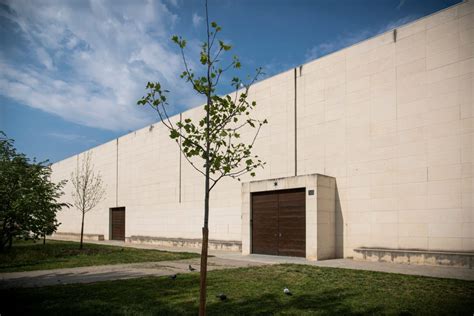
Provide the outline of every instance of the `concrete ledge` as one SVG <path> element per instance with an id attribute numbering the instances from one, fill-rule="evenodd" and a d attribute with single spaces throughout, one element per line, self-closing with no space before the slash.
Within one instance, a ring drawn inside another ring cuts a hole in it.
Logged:
<path id="1" fill-rule="evenodd" d="M 201 239 L 170 238 L 165 237 L 161 237 L 141 236 L 132 235 L 131 237 L 126 237 L 126 243 L 145 244 L 152 244 L 167 247 L 171 247 L 178 248 L 176 247 L 191 248 L 201 248 Z M 242 248 L 242 243 L 239 241 L 232 241 L 214 240 L 210 239 L 209 242 L 209 250 L 219 250 L 240 252 Z"/>
<path id="2" fill-rule="evenodd" d="M 389 262 L 407 264 L 434 265 L 439 266 L 449 266 L 473 269 L 474 261 L 474 252 L 459 252 L 439 251 L 419 250 L 399 249 L 377 248 L 368 248 L 362 247 L 354 249 L 355 253 L 354 260 L 360 260 L 376 262 Z"/>
<path id="3" fill-rule="evenodd" d="M 80 239 L 80 233 L 59 232 L 53 234 L 53 235 L 48 238 L 52 239 L 63 240 L 68 240 L 79 241 Z M 83 240 L 103 241 L 104 239 L 104 235 L 100 234 L 84 234 L 83 236 Z"/>

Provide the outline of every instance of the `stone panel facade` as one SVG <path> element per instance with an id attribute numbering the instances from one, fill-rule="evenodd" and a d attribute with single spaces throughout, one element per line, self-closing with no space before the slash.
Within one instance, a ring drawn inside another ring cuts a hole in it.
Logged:
<path id="1" fill-rule="evenodd" d="M 267 163 L 266 169 L 258 171 L 255 179 L 244 177 L 243 182 L 317 174 L 327 175 L 336 179 L 336 242 L 339 256 L 352 257 L 355 249 L 363 247 L 452 251 L 474 251 L 473 159 L 474 69 L 474 1 L 466 1 L 447 9 L 393 30 L 257 83 L 252 88 L 249 98 L 258 104 L 255 116 L 269 120 L 257 140 L 255 150 Z M 182 159 L 175 143 L 170 140 L 164 127 L 157 123 L 92 149 L 95 166 L 101 172 L 107 185 L 107 198 L 86 217 L 85 233 L 109 236 L 109 207 L 126 206 L 126 236 L 142 236 L 193 239 L 200 237 L 203 213 L 204 179 Z M 241 184 L 228 178 L 212 191 L 210 222 L 210 238 L 215 240 L 240 241 L 244 243 Z M 72 209 L 65 209 L 59 214 L 60 232 L 78 232 L 80 228 L 80 213 Z M 53 180 L 68 179 L 77 164 L 78 155 L 53 164 Z M 173 119 L 202 117 L 203 107 L 198 107 L 177 115 Z M 242 138 L 249 139 L 252 135 L 244 133 Z M 65 192 L 72 192 L 69 183 Z M 63 199 L 70 201 L 69 195 Z"/>

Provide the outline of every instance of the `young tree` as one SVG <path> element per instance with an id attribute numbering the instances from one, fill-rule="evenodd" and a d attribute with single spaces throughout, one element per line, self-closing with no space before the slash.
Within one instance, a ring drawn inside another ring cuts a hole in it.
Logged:
<path id="1" fill-rule="evenodd" d="M 13 145 L 13 141 L 0 131 L 0 246 L 0 251 L 12 245 L 13 237 L 38 239 L 41 235 L 45 240 L 45 235 L 53 233 L 59 225 L 56 219 L 56 213 L 63 207 L 69 207 L 68 203 L 62 203 L 57 200 L 63 195 L 62 188 L 67 181 L 62 181 L 56 184 L 50 181 L 51 169 L 47 161 L 37 163 L 34 159 L 32 162 L 23 154 L 17 152 Z"/>
<path id="2" fill-rule="evenodd" d="M 146 95 L 138 101 L 139 105 L 148 105 L 156 111 L 161 121 L 170 133 L 170 138 L 176 141 L 183 155 L 195 170 L 204 176 L 205 182 L 204 211 L 204 224 L 202 230 L 202 244 L 200 274 L 200 303 L 199 314 L 205 316 L 208 246 L 209 201 L 211 191 L 222 178 L 229 177 L 240 180 L 240 176 L 248 173 L 255 177 L 254 170 L 266 164 L 251 152 L 260 129 L 268 121 L 255 119 L 250 116 L 250 112 L 256 107 L 256 102 L 249 102 L 247 98 L 250 87 L 262 73 L 261 68 L 257 69 L 255 76 L 247 84 L 235 76 L 231 81 L 231 85 L 235 90 L 235 95 L 217 96 L 216 90 L 223 75 L 226 71 L 240 68 L 241 64 L 238 58 L 234 55 L 224 66 L 222 57 L 224 53 L 231 50 L 231 46 L 216 38 L 221 29 L 216 22 L 209 23 L 207 0 L 205 4 L 206 20 L 206 40 L 201 44 L 200 63 L 203 67 L 202 73 L 198 74 L 191 69 L 184 53 L 186 42 L 182 37 L 172 36 L 172 41 L 177 44 L 180 50 L 184 66 L 184 70 L 181 76 L 199 94 L 203 95 L 207 99 L 204 108 L 205 116 L 195 123 L 190 117 L 176 123 L 170 119 L 167 99 L 166 95 L 169 91 L 162 89 L 160 83 L 148 82 Z M 241 132 L 245 129 L 254 129 L 254 136 L 247 144 L 240 139 Z"/>
<path id="3" fill-rule="evenodd" d="M 92 153 L 86 152 L 83 157 L 80 166 L 78 164 L 75 172 L 71 173 L 71 181 L 73 185 L 72 197 L 73 199 L 73 204 L 82 214 L 81 224 L 80 249 L 83 249 L 84 222 L 86 213 L 94 209 L 97 205 L 105 196 L 105 189 L 100 172 L 95 173 L 92 161 Z"/>

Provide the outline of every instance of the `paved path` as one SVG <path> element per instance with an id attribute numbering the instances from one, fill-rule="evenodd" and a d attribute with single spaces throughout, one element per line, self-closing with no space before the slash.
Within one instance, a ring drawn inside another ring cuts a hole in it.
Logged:
<path id="1" fill-rule="evenodd" d="M 101 281 L 136 278 L 148 276 L 162 276 L 187 273 L 198 273 L 199 269 L 199 258 L 181 260 L 111 265 L 59 269 L 4 273 L 0 273 L 0 289 L 23 287 L 34 287 L 60 284 L 83 283 L 89 283 Z M 268 263 L 226 259 L 215 257 L 210 257 L 208 263 L 208 271 L 213 270 L 237 268 L 241 267 L 260 266 Z M 194 272 L 189 271 L 188 266 L 190 265 L 197 270 Z"/>
<path id="2" fill-rule="evenodd" d="M 125 264 L 50 270 L 6 273 L 0 273 L 0 288 L 45 286 L 57 284 L 86 283 L 109 280 L 136 278 L 147 276 L 162 276 L 183 273 L 190 273 L 188 267 L 189 263 L 199 271 L 199 257 L 185 260 Z M 468 280 L 474 280 L 474 270 L 465 268 L 402 264 L 358 261 L 347 259 L 339 259 L 319 261 L 309 261 L 303 258 L 256 255 L 242 256 L 239 252 L 209 251 L 214 257 L 209 258 L 209 270 L 288 263 L 297 264 L 306 264 L 315 266 L 364 270 L 444 278 L 450 278 Z M 141 244 L 131 244 L 120 242 L 103 241 L 92 243 L 149 249 L 153 249 L 180 252 L 199 252 L 198 248 L 172 248 Z"/>
<path id="3" fill-rule="evenodd" d="M 405 264 L 390 263 L 378 262 L 358 261 L 350 259 L 337 259 L 318 261 L 309 261 L 302 258 L 284 257 L 279 257 L 260 255 L 240 256 L 241 258 L 245 258 L 246 261 L 273 264 L 283 263 L 302 264 L 315 265 L 313 266 L 351 269 L 403 274 L 442 278 L 450 278 L 474 281 L 474 269 L 454 267 Z M 230 258 L 233 256 L 227 255 L 226 258 Z"/>
<path id="4" fill-rule="evenodd" d="M 348 259 L 338 259 L 318 261 L 309 261 L 303 258 L 258 255 L 252 254 L 253 255 L 243 256 L 238 252 L 220 251 L 210 250 L 210 254 L 220 258 L 259 263 L 274 264 L 290 263 L 297 264 L 306 264 L 324 267 L 343 268 L 350 269 L 374 271 L 412 275 L 416 275 L 443 278 L 449 278 L 467 280 L 474 280 L 474 269 L 454 267 L 406 264 L 388 263 L 379 262 L 359 261 Z M 199 253 L 201 249 L 195 248 L 173 248 L 147 244 L 134 244 L 112 241 L 102 241 L 96 243 L 109 244 L 118 244 L 122 246 L 133 247 L 147 249 L 155 249 L 169 251 L 182 251 Z"/>

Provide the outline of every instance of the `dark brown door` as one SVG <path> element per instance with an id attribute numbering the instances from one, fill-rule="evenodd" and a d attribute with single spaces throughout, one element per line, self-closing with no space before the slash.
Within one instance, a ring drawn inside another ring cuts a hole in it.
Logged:
<path id="1" fill-rule="evenodd" d="M 305 257 L 305 240 L 306 236 L 305 225 L 305 188 L 300 189 L 253 193 L 252 196 L 252 253 Z"/>
<path id="2" fill-rule="evenodd" d="M 305 257 L 305 240 L 306 236 L 305 231 L 305 189 L 300 189 L 298 190 L 291 190 L 279 192 L 279 236 L 279 255 L 290 256 Z"/>
<path id="3" fill-rule="evenodd" d="M 261 254 L 278 255 L 278 194 L 275 192 L 263 192 L 252 194 L 252 252 Z"/>
<path id="4" fill-rule="evenodd" d="M 125 239 L 125 207 L 120 207 L 118 208 L 112 208 L 111 211 L 111 239 L 114 240 L 120 240 L 124 241 Z"/>

